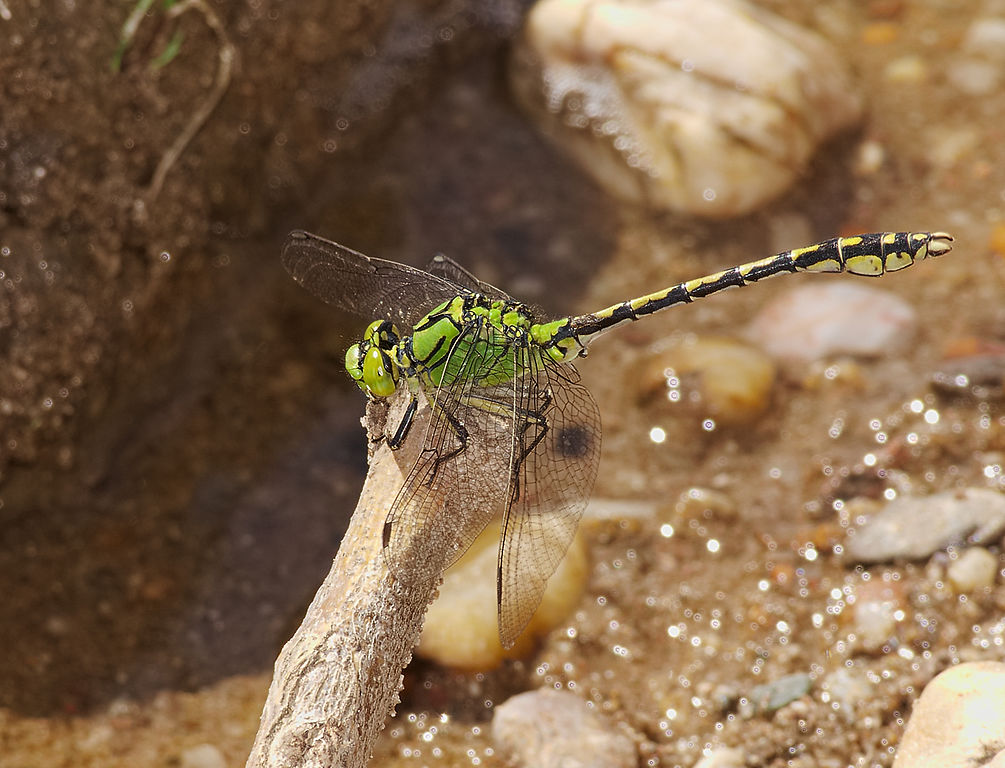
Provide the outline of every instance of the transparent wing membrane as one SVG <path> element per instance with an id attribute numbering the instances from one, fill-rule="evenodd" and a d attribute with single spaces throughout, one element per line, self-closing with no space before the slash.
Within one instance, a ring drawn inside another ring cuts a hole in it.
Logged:
<path id="1" fill-rule="evenodd" d="M 714 273 L 589 314 L 537 324 L 528 309 L 446 257 L 435 257 L 427 271 L 366 256 L 306 232 L 290 234 L 282 253 L 283 264 L 297 282 L 323 301 L 371 320 L 385 319 L 396 323 L 401 335 L 380 348 L 384 367 L 395 365 L 406 384 L 426 397 L 431 408 L 418 455 L 392 505 L 384 525 L 384 556 L 390 570 L 398 576 L 418 571 L 421 578 L 435 583 L 444 568 L 461 556 L 495 515 L 502 515 L 497 577 L 499 635 L 504 646 L 511 646 L 540 605 L 548 581 L 570 545 L 593 488 L 600 456 L 601 434 L 598 408 L 570 362 L 597 333 L 670 307 L 777 275 L 805 271 L 881 275 L 950 251 L 952 237 L 944 233 L 881 233 L 834 239 Z M 381 391 L 380 380 L 366 381 L 366 367 L 352 369 L 370 397 Z"/>
<path id="2" fill-rule="evenodd" d="M 324 302 L 369 320 L 386 319 L 395 323 L 402 332 L 409 330 L 431 310 L 440 304 L 458 295 L 460 287 L 444 278 L 404 264 L 368 257 L 336 243 L 302 231 L 294 231 L 288 237 L 282 252 L 282 263 L 297 283 Z"/>
<path id="3" fill-rule="evenodd" d="M 510 492 L 502 527 L 497 576 L 499 631 L 504 648 L 510 646 L 529 622 L 541 601 L 548 582 L 570 545 L 593 488 L 600 456 L 601 434 L 599 412 L 589 391 L 579 384 L 579 376 L 572 364 L 561 366 L 545 362 L 534 348 L 523 349 L 521 384 L 516 388 L 520 430 L 515 440 L 517 456 L 511 477 Z"/>

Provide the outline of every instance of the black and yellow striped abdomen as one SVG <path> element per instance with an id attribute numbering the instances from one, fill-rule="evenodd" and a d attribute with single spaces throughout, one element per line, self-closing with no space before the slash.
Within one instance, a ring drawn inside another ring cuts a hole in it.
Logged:
<path id="1" fill-rule="evenodd" d="M 533 327 L 530 332 L 554 360 L 568 360 L 578 356 L 595 336 L 619 324 L 734 287 L 740 287 L 781 274 L 800 272 L 848 272 L 853 274 L 876 277 L 908 267 L 916 261 L 942 255 L 951 249 L 952 237 L 944 232 L 925 233 L 889 232 L 834 238 L 814 245 L 788 251 L 675 285 L 669 288 L 609 307 L 597 312 Z"/>

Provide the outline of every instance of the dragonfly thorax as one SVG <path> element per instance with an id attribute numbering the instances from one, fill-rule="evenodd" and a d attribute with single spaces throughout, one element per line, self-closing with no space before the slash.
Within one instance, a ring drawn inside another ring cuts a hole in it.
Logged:
<path id="1" fill-rule="evenodd" d="M 394 325 L 386 320 L 376 320 L 368 326 L 361 341 L 348 348 L 345 361 L 346 370 L 367 397 L 389 397 L 396 389 L 399 376 L 399 367 L 396 359 L 399 341 L 399 335 Z"/>

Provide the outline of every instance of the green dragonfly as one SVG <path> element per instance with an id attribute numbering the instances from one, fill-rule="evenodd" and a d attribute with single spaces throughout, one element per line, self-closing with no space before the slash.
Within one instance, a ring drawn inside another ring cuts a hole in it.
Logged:
<path id="1" fill-rule="evenodd" d="M 412 399 L 387 442 L 398 450 L 408 434 L 422 396 L 431 408 L 419 453 L 387 515 L 383 531 L 383 554 L 395 576 L 409 570 L 433 581 L 464 552 L 495 514 L 503 515 L 497 570 L 498 631 L 504 648 L 511 646 L 539 606 L 548 580 L 570 544 L 592 490 L 600 457 L 601 430 L 598 409 L 571 361 L 586 354 L 588 344 L 600 334 L 623 323 L 733 287 L 739 287 L 780 274 L 799 272 L 844 272 L 875 277 L 948 252 L 953 238 L 945 233 L 879 233 L 832 239 L 721 271 L 585 315 L 540 322 L 531 308 L 475 277 L 448 257 L 437 256 L 426 270 L 369 257 L 307 232 L 291 232 L 281 254 L 284 266 L 298 283 L 326 303 L 371 320 L 361 340 L 346 351 L 346 370 L 369 399 L 387 398 L 404 383 Z"/>

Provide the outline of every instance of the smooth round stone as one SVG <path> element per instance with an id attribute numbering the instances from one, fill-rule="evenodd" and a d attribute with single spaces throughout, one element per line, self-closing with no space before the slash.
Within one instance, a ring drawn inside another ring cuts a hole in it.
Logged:
<path id="1" fill-rule="evenodd" d="M 640 379 L 640 390 L 647 399 L 655 395 L 670 407 L 686 406 L 700 418 L 710 417 L 723 426 L 740 426 L 752 423 L 765 412 L 770 402 L 776 375 L 775 365 L 764 353 L 749 344 L 723 337 L 705 336 L 689 336 L 683 341 L 654 354 L 644 365 Z"/>
<path id="2" fill-rule="evenodd" d="M 972 488 L 959 491 L 949 491 L 927 496 L 901 496 L 891 502 L 857 529 L 846 541 L 846 554 L 853 561 L 866 563 L 874 563 L 895 560 L 922 560 L 938 550 L 967 538 L 976 543 L 993 541 L 1005 531 L 1005 495 L 988 489 Z"/>
<path id="3" fill-rule="evenodd" d="M 747 765 L 744 753 L 741 749 L 728 747 L 718 747 L 713 749 L 696 763 L 694 768 L 743 768 Z"/>
<path id="4" fill-rule="evenodd" d="M 961 45 L 961 51 L 970 55 L 982 57 L 1005 64 L 1005 18 L 999 17 L 985 17 L 975 20 L 969 27 Z"/>
<path id="5" fill-rule="evenodd" d="M 762 309 L 748 327 L 747 336 L 775 358 L 794 361 L 812 361 L 840 355 L 875 356 L 900 348 L 912 338 L 917 322 L 916 313 L 906 302 L 888 291 L 847 282 L 836 282 L 801 286 L 784 292 Z"/>
<path id="6" fill-rule="evenodd" d="M 511 81 L 517 99 L 552 140 L 613 195 L 638 204 L 708 217 L 726 217 L 749 213 L 781 193 L 802 175 L 819 143 L 859 122 L 863 110 L 843 59 L 824 38 L 742 0 L 541 0 L 531 10 L 513 59 Z"/>
<path id="7" fill-rule="evenodd" d="M 516 765 L 537 768 L 635 768 L 639 758 L 633 739 L 618 730 L 605 718 L 596 712 L 577 696 L 567 691 L 541 689 L 516 695 L 496 708 L 492 724 L 493 740 L 499 749 L 510 756 Z"/>
<path id="8" fill-rule="evenodd" d="M 821 685 L 821 694 L 823 702 L 833 704 L 837 710 L 846 722 L 851 723 L 856 722 L 857 711 L 863 703 L 869 700 L 874 694 L 873 686 L 866 678 L 861 668 L 841 667 L 827 674 Z"/>
<path id="9" fill-rule="evenodd" d="M 979 547 L 972 547 L 961 552 L 957 559 L 951 562 L 947 570 L 947 576 L 950 582 L 958 592 L 967 593 L 993 586 L 1001 564 L 998 557 L 986 549 Z"/>
<path id="10" fill-rule="evenodd" d="M 855 601 L 852 612 L 855 634 L 864 651 L 871 652 L 879 651 L 895 636 L 898 623 L 904 619 L 909 606 L 901 582 L 886 582 L 874 579 L 856 586 Z"/>
<path id="11" fill-rule="evenodd" d="M 1002 747 L 1005 730 L 1005 664 L 991 661 L 960 664 L 941 673 L 927 685 L 915 705 L 893 764 L 894 768 L 966 768 L 1002 763 Z"/>
<path id="12" fill-rule="evenodd" d="M 900 85 L 916 85 L 924 82 L 928 76 L 928 65 L 921 56 L 909 55 L 892 60 L 884 69 L 884 75 L 887 81 Z"/>
<path id="13" fill-rule="evenodd" d="M 974 96 L 986 96 L 996 92 L 1000 85 L 1005 64 L 1005 18 L 985 17 L 974 21 L 968 29 L 960 46 L 960 55 L 947 66 L 946 74 L 951 83 L 966 94 Z"/>
<path id="14" fill-rule="evenodd" d="M 951 83 L 966 94 L 973 96 L 984 96 L 992 94 L 999 86 L 1002 78 L 1001 65 L 995 62 L 978 59 L 965 58 L 950 64 L 946 73 Z"/>
<path id="15" fill-rule="evenodd" d="M 187 749 L 181 754 L 180 761 L 181 768 L 224 768 L 227 764 L 221 751 L 215 746 L 211 744 L 201 744 Z"/>
<path id="16" fill-rule="evenodd" d="M 482 532 L 462 558 L 446 571 L 437 598 L 428 609 L 422 634 L 416 652 L 419 656 L 456 669 L 478 671 L 491 669 L 507 658 L 517 658 L 529 654 L 538 639 L 552 630 L 570 614 L 584 590 L 589 569 L 587 551 L 581 534 L 577 533 L 564 558 L 549 581 L 541 604 L 528 626 L 511 649 L 503 649 L 499 640 L 497 617 L 497 561 L 500 532 L 499 521 L 494 521 Z"/>
<path id="17" fill-rule="evenodd" d="M 780 709 L 806 695 L 812 689 L 812 679 L 804 672 L 787 675 L 767 683 L 755 686 L 749 691 L 747 709 L 741 708 L 741 715 L 752 716 L 756 714 L 770 714 Z"/>

